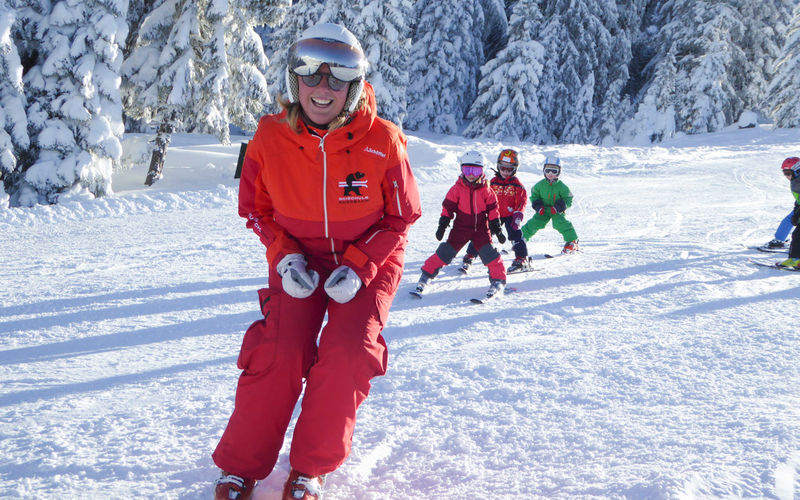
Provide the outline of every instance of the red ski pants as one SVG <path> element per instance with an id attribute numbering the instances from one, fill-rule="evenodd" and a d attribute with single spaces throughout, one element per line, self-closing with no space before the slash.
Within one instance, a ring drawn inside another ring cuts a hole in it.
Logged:
<path id="1" fill-rule="evenodd" d="M 238 382 L 234 411 L 213 456 L 214 462 L 226 472 L 254 479 L 262 479 L 269 475 L 277 461 L 287 428 L 306 379 L 306 385 L 301 410 L 292 437 L 290 460 L 292 468 L 312 476 L 330 473 L 339 467 L 349 455 L 358 407 L 369 394 L 371 377 L 385 374 L 387 366 L 387 349 L 381 334 L 402 274 L 402 256 L 385 262 L 369 286 L 363 287 L 349 303 L 340 304 L 328 298 L 322 285 L 332 269 L 320 269 L 311 258 L 309 266 L 320 272 L 320 285 L 312 296 L 305 299 L 296 299 L 283 292 L 277 273 L 270 273 L 269 288 L 258 290 L 264 318 L 252 324 L 245 334 L 238 360 L 238 367 L 243 370 Z M 327 310 L 328 322 L 321 327 Z"/>

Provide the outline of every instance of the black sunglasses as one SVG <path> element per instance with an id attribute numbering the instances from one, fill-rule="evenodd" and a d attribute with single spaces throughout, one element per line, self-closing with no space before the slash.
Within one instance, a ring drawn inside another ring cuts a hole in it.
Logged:
<path id="1" fill-rule="evenodd" d="M 300 78 L 307 87 L 316 87 L 321 83 L 323 76 L 327 76 L 327 85 L 330 90 L 336 92 L 340 91 L 349 85 L 350 82 L 339 79 L 328 73 L 320 73 L 319 72 L 306 76 L 300 76 Z"/>

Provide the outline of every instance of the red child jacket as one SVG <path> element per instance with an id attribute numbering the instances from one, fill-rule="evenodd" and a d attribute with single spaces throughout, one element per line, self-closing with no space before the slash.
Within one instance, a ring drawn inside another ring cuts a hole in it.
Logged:
<path id="1" fill-rule="evenodd" d="M 526 189 L 521 182 L 515 175 L 504 179 L 499 175 L 495 175 L 490 182 L 490 186 L 497 196 L 498 202 L 498 208 L 501 218 L 510 217 L 517 213 L 524 214 L 525 207 L 527 203 L 527 193 Z"/>
<path id="2" fill-rule="evenodd" d="M 286 112 L 262 117 L 256 132 L 246 151 L 239 188 L 239 215 L 247 219 L 247 226 L 256 233 L 267 248 L 267 258 L 272 268 L 287 254 L 318 252 L 352 268 L 367 286 L 377 270 L 398 247 L 405 246 L 410 225 L 421 216 L 419 193 L 406 150 L 407 138 L 396 125 L 377 116 L 375 96 L 371 85 L 366 83 L 367 102 L 346 125 L 319 137 L 305 127 L 298 133 L 290 128 L 285 120 Z"/>
<path id="3" fill-rule="evenodd" d="M 456 217 L 456 224 L 463 226 L 470 225 L 474 230 L 485 224 L 487 220 L 499 219 L 497 196 L 493 190 L 489 188 L 485 178 L 474 184 L 467 182 L 461 175 L 455 184 L 450 188 L 443 202 L 442 215 L 451 218 Z"/>

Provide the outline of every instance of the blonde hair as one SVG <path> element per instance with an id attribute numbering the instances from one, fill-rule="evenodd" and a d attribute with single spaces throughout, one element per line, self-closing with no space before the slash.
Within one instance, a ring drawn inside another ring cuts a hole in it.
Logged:
<path id="1" fill-rule="evenodd" d="M 288 111 L 285 120 L 289 127 L 299 133 L 301 130 L 301 117 L 302 109 L 299 102 L 290 102 L 288 97 L 279 94 L 276 97 L 276 101 L 282 109 Z M 328 124 L 327 130 L 332 131 L 346 124 L 351 114 L 344 109 Z M 362 109 L 366 105 L 367 99 L 366 92 L 362 90 L 357 103 L 354 113 Z"/>

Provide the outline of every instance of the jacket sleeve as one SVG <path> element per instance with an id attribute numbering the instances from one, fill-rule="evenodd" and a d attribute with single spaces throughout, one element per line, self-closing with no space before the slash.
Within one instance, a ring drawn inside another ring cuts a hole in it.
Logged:
<path id="1" fill-rule="evenodd" d="M 273 218 L 273 208 L 270 196 L 261 176 L 261 169 L 265 167 L 265 157 L 262 136 L 265 117 L 261 122 L 253 138 L 248 144 L 242 168 L 239 187 L 239 215 L 246 219 L 246 226 L 255 232 L 267 249 L 267 261 L 274 267 L 286 254 L 300 252 L 299 246 Z"/>
<path id="2" fill-rule="evenodd" d="M 500 218 L 500 213 L 498 207 L 498 201 L 497 196 L 494 190 L 488 187 L 485 191 L 486 192 L 485 199 L 488 220 L 494 220 Z"/>
<path id="3" fill-rule="evenodd" d="M 350 245 L 344 252 L 344 264 L 352 268 L 358 275 L 366 287 L 376 275 L 378 270 L 392 253 L 400 246 L 405 245 L 409 228 L 421 215 L 421 207 L 418 187 L 412 171 L 406 150 L 405 137 L 399 137 L 395 146 L 395 154 L 388 159 L 395 164 L 386 171 L 381 184 L 384 201 L 384 214 L 380 221 L 367 230 L 362 238 Z"/>
<path id="4" fill-rule="evenodd" d="M 449 189 L 442 204 L 442 209 L 441 216 L 447 217 L 451 219 L 455 216 L 457 210 L 459 199 L 459 194 L 458 183 L 457 183 Z"/>
<path id="5" fill-rule="evenodd" d="M 513 205 L 514 212 L 520 212 L 524 214 L 527 197 L 527 193 L 526 189 L 522 183 L 518 179 L 515 187 L 515 191 L 514 206 Z"/>
<path id="6" fill-rule="evenodd" d="M 561 182 L 561 190 L 560 194 L 565 203 L 567 208 L 571 207 L 573 200 L 573 196 L 570 189 L 566 185 Z"/>

